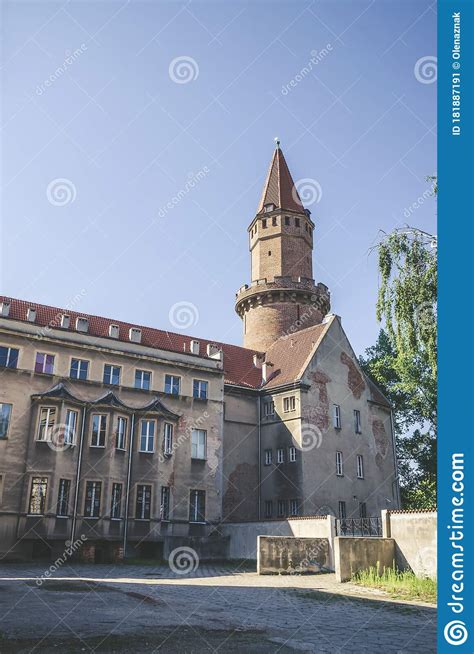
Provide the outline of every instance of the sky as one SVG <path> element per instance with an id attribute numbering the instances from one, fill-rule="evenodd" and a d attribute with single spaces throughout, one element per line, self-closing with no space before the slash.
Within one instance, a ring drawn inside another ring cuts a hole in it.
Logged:
<path id="1" fill-rule="evenodd" d="M 279 137 L 288 165 L 314 221 L 314 278 L 330 287 L 332 311 L 339 315 L 357 355 L 375 342 L 379 329 L 374 313 L 379 281 L 376 254 L 370 251 L 382 234 L 407 224 L 432 232 L 436 231 L 436 205 L 425 177 L 436 173 L 436 3 L 421 1 L 187 2 L 96 1 L 42 2 L 2 2 L 1 211 L 1 250 L 0 293 L 13 297 L 235 344 L 242 343 L 242 325 L 234 310 L 235 292 L 251 279 L 247 227 L 253 219 L 274 147 L 274 137 Z"/>

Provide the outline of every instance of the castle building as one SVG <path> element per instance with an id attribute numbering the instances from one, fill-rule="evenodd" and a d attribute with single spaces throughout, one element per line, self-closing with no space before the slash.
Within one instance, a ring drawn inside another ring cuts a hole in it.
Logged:
<path id="1" fill-rule="evenodd" d="M 282 151 L 277 143 L 256 215 L 248 227 L 251 258 L 251 280 L 236 295 L 236 310 L 243 323 L 243 348 L 0 295 L 0 558 L 17 559 L 56 554 L 83 537 L 82 555 L 90 560 L 116 560 L 124 555 L 153 557 L 196 538 L 212 551 L 222 522 L 280 519 L 298 515 L 332 514 L 341 518 L 375 516 L 383 509 L 400 507 L 390 404 L 363 373 L 337 316 L 331 313 L 328 287 L 312 279 L 312 255 L 315 224 L 301 202 Z"/>

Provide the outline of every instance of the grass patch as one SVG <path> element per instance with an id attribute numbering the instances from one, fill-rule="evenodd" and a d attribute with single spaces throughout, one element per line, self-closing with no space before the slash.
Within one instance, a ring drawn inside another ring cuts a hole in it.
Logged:
<path id="1" fill-rule="evenodd" d="M 436 603 L 437 593 L 437 585 L 436 581 L 426 577 L 417 577 L 412 571 L 399 571 L 394 568 L 384 568 L 382 574 L 378 574 L 376 567 L 372 567 L 367 570 L 359 572 L 353 575 L 351 581 L 362 586 L 376 588 L 383 590 L 390 594 L 392 598 L 401 599 L 415 599 L 432 603 Z"/>

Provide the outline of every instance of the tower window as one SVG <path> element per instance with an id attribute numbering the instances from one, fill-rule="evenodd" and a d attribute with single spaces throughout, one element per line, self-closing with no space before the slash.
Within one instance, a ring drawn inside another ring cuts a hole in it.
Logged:
<path id="1" fill-rule="evenodd" d="M 305 231 L 308 232 L 308 225 L 309 224 L 305 223 Z"/>
<path id="2" fill-rule="evenodd" d="M 264 205 L 264 212 L 270 212 L 274 210 L 275 209 L 275 205 L 273 203 L 269 203 L 269 204 Z"/>
<path id="3" fill-rule="evenodd" d="M 268 251 L 268 256 L 271 256 L 271 250 Z"/>
<path id="4" fill-rule="evenodd" d="M 274 217 L 272 219 L 272 224 L 273 226 L 277 226 L 277 219 L 278 218 Z"/>
<path id="5" fill-rule="evenodd" d="M 264 230 L 267 226 L 267 221 L 266 219 L 262 219 L 262 228 L 264 228 Z"/>
<path id="6" fill-rule="evenodd" d="M 300 227 L 300 220 L 299 218 L 295 218 L 295 225 L 296 227 Z"/>
<path id="7" fill-rule="evenodd" d="M 290 225 L 290 219 L 287 215 L 285 218 L 285 225 L 288 226 Z"/>

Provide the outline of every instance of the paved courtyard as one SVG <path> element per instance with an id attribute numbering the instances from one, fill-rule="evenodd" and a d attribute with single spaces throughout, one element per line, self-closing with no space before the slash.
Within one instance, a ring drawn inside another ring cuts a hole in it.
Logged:
<path id="1" fill-rule="evenodd" d="M 44 564 L 22 565 L 0 565 L 0 652 L 160 652 L 181 654 L 207 652 L 262 652 L 367 653 L 422 654 L 436 651 L 435 640 L 436 613 L 433 607 L 391 602 L 381 593 L 365 591 L 350 584 L 336 584 L 333 574 L 298 576 L 258 576 L 255 572 L 237 565 L 213 566 L 201 564 L 196 571 L 185 576 L 171 572 L 167 566 L 121 565 L 63 565 L 50 580 L 42 580 Z"/>

